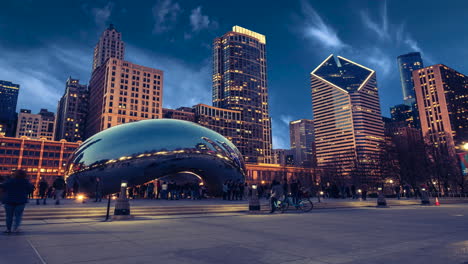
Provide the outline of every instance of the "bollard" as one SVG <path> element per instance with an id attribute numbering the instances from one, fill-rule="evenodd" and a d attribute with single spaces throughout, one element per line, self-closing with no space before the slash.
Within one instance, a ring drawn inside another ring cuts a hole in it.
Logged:
<path id="1" fill-rule="evenodd" d="M 387 204 L 385 197 L 383 193 L 383 191 L 381 187 L 379 187 L 378 190 L 379 192 L 377 202 L 377 207 L 386 208 L 388 207 Z"/>
<path id="2" fill-rule="evenodd" d="M 258 197 L 257 185 L 255 184 L 253 184 L 252 187 L 252 193 L 249 202 L 249 212 L 253 213 L 254 212 L 259 212 L 260 210 L 260 203 Z"/>
<path id="3" fill-rule="evenodd" d="M 126 181 L 122 181 L 121 186 L 121 192 L 119 198 L 117 199 L 115 207 L 114 214 L 112 218 L 114 220 L 125 220 L 133 218 L 130 214 L 130 206 L 129 201 L 126 194 L 127 188 L 127 183 Z"/>

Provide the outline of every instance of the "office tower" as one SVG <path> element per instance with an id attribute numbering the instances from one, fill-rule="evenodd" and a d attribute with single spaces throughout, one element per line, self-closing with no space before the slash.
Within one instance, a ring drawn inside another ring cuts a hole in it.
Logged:
<path id="1" fill-rule="evenodd" d="M 350 182 L 352 170 L 358 167 L 360 171 L 365 170 L 360 179 L 354 181 L 365 182 L 371 182 L 379 177 L 378 162 L 380 146 L 383 142 L 384 131 L 380 107 L 375 71 L 340 56 L 336 57 L 332 54 L 311 72 L 312 104 L 314 119 L 314 128 L 317 160 L 318 166 L 339 169 L 342 179 Z"/>
<path id="2" fill-rule="evenodd" d="M 108 58 L 116 58 L 122 60 L 124 59 L 125 46 L 122 38 L 121 33 L 116 30 L 113 24 L 110 24 L 108 28 L 102 33 L 100 38 L 98 42 L 95 47 L 94 51 L 92 71 L 94 72 L 94 70 L 105 63 Z"/>
<path id="3" fill-rule="evenodd" d="M 21 109 L 18 115 L 18 121 L 16 131 L 16 137 L 25 136 L 32 139 L 39 139 L 44 138 L 48 140 L 54 140 L 54 136 L 55 114 L 52 112 L 50 112 L 46 109 L 41 109 L 38 114 L 32 114 L 31 110 L 25 109 Z"/>
<path id="4" fill-rule="evenodd" d="M 63 176 L 65 171 L 67 159 L 75 150 L 80 145 L 77 143 L 61 141 L 61 142 L 42 139 L 16 138 L 0 136 L 0 177 L 10 177 L 12 171 L 18 169 L 22 169 L 28 172 L 31 181 L 36 184 L 38 183 L 37 179 L 43 178 L 51 184 L 55 180 L 56 176 Z"/>
<path id="5" fill-rule="evenodd" d="M 407 54 L 401 55 L 397 57 L 400 75 L 400 79 L 402 87 L 403 97 L 405 104 L 412 107 L 416 101 L 413 79 L 412 78 L 412 72 L 419 69 L 423 68 L 423 63 L 420 52 L 412 52 Z"/>
<path id="6" fill-rule="evenodd" d="M 57 113 L 55 140 L 59 140 L 64 139 L 70 142 L 82 141 L 84 138 L 84 134 L 85 124 L 88 106 L 88 95 L 87 86 L 79 83 L 79 80 L 69 77 L 66 82 L 65 92 L 58 104 Z"/>
<path id="7" fill-rule="evenodd" d="M 163 71 L 135 64 L 115 58 L 111 58 L 103 65 L 95 70 L 92 75 L 89 85 L 89 101 L 88 114 L 85 133 L 87 138 L 101 131 L 116 125 L 141 120 L 162 118 Z"/>
<path id="8" fill-rule="evenodd" d="M 290 144 L 291 148 L 294 152 L 295 161 L 295 165 L 300 166 L 312 166 L 314 158 L 314 121 L 306 119 L 302 119 L 293 121 L 289 122 L 290 134 Z"/>
<path id="9" fill-rule="evenodd" d="M 162 110 L 163 114 L 163 118 L 175 119 L 188 121 L 192 122 L 196 122 L 194 109 L 190 107 L 180 107 L 176 109 L 172 109 L 164 108 Z"/>
<path id="10" fill-rule="evenodd" d="M 294 166 L 295 164 L 295 150 L 289 149 L 272 149 L 272 163 L 274 164 L 278 164 L 282 166 Z"/>
<path id="11" fill-rule="evenodd" d="M 246 143 L 241 135 L 245 132 L 245 128 L 242 127 L 242 123 L 241 118 L 242 112 L 238 111 L 219 108 L 203 104 L 199 104 L 194 106 L 195 119 L 197 123 L 203 126 L 213 130 L 221 134 L 232 142 L 237 147 L 242 146 Z"/>
<path id="12" fill-rule="evenodd" d="M 18 98 L 18 94 L 20 89 L 20 85 L 7 81 L 0 80 L 0 134 L 8 136 L 13 136 L 15 132 L 14 129 L 16 117 L 16 110 Z"/>
<path id="13" fill-rule="evenodd" d="M 411 107 L 405 104 L 400 104 L 394 106 L 390 108 L 391 118 L 393 122 L 397 122 L 403 126 L 411 127 L 415 127 L 414 122 L 414 113 Z"/>
<path id="14" fill-rule="evenodd" d="M 246 162 L 251 163 L 271 163 L 271 151 L 272 147 L 271 138 L 271 120 L 269 115 L 268 102 L 268 94 L 266 72 L 266 41 L 265 36 L 238 26 L 234 26 L 232 30 L 228 32 L 221 37 L 215 39 L 213 45 L 213 105 L 216 107 L 241 112 L 241 124 L 238 133 L 241 143 L 236 145 L 243 155 Z"/>
<path id="15" fill-rule="evenodd" d="M 455 151 L 456 147 L 468 142 L 468 77 L 442 64 L 432 65 L 412 72 L 415 85 L 416 96 L 421 124 L 422 133 L 426 140 L 437 146 L 445 146 L 451 151 Z"/>

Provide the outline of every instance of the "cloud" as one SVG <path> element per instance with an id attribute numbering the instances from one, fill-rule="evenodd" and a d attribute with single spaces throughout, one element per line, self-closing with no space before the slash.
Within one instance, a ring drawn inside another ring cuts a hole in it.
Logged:
<path id="1" fill-rule="evenodd" d="M 211 77 L 212 71 L 211 60 L 207 60 L 196 66 L 190 66 L 180 60 L 129 45 L 127 45 L 127 49 L 126 58 L 130 61 L 145 66 L 159 69 L 164 71 L 163 102 L 163 106 L 167 108 L 177 108 L 183 106 L 192 106 L 199 103 L 202 103 L 211 105 L 212 83 Z"/>
<path id="2" fill-rule="evenodd" d="M 154 28 L 153 29 L 153 33 L 157 34 L 162 33 L 168 31 L 174 27 L 178 16 L 182 11 L 179 4 L 171 1 L 173 0 L 159 0 L 153 7 L 152 12 L 153 10 L 153 16 L 155 20 Z"/>
<path id="3" fill-rule="evenodd" d="M 63 46 L 59 46 L 56 44 L 50 44 L 43 47 L 25 50 L 14 50 L 5 48 L 0 45 L 0 53 L 3 54 L 0 58 L 0 79 L 11 81 L 20 85 L 20 90 L 18 104 L 18 109 L 23 108 L 30 109 L 35 112 L 42 108 L 46 108 L 54 112 L 56 111 L 57 103 L 64 91 L 65 82 L 69 75 L 75 78 L 85 78 L 89 78 L 88 74 L 91 71 L 92 51 L 86 52 L 79 48 L 67 45 Z"/>
<path id="4" fill-rule="evenodd" d="M 361 11 L 361 18 L 365 26 L 370 30 L 377 34 L 380 39 L 383 40 L 387 40 L 391 38 L 389 31 L 389 23 L 387 11 L 387 7 L 386 0 L 382 6 L 381 14 L 382 20 L 380 23 L 371 19 L 369 13 L 366 11 Z"/>
<path id="5" fill-rule="evenodd" d="M 105 28 L 108 21 L 111 15 L 114 4 L 112 2 L 108 2 L 104 7 L 100 8 L 94 7 L 96 8 L 92 8 L 91 13 L 93 14 L 96 25 L 100 28 Z"/>
<path id="6" fill-rule="evenodd" d="M 278 119 L 277 117 L 272 117 L 272 138 L 273 148 L 276 149 L 289 149 L 290 147 L 289 128 L 289 122 L 293 120 L 294 119 L 292 116 L 288 115 L 280 115 Z"/>
<path id="7" fill-rule="evenodd" d="M 370 68 L 376 68 L 379 75 L 380 74 L 381 74 L 385 77 L 391 74 L 394 69 L 394 58 L 385 53 L 384 51 L 377 47 L 374 47 L 370 49 L 370 50 L 363 59 L 373 67 Z"/>
<path id="8" fill-rule="evenodd" d="M 301 3 L 303 14 L 305 20 L 304 25 L 304 33 L 305 37 L 309 38 L 314 41 L 327 48 L 332 48 L 336 50 L 342 49 L 348 46 L 339 38 L 337 33 L 330 25 L 326 24 L 322 18 L 309 3 L 304 0 Z"/>
<path id="9" fill-rule="evenodd" d="M 190 24 L 192 28 L 193 31 L 199 31 L 208 28 L 210 25 L 210 20 L 208 17 L 208 16 L 202 14 L 201 10 L 201 6 L 198 6 L 198 7 L 192 10 L 190 17 Z"/>

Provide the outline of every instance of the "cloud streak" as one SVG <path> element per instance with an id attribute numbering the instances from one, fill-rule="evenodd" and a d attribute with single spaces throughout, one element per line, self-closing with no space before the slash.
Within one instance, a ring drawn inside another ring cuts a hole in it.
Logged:
<path id="1" fill-rule="evenodd" d="M 153 6 L 152 10 L 155 21 L 153 29 L 153 33 L 158 34 L 168 31 L 173 28 L 174 28 L 177 21 L 178 15 L 182 12 L 181 8 L 179 4 L 170 0 L 160 0 Z"/>
<path id="2" fill-rule="evenodd" d="M 104 7 L 100 8 L 96 7 L 91 9 L 91 12 L 94 18 L 94 20 L 96 24 L 99 28 L 105 28 L 106 25 L 111 15 L 114 4 L 112 2 L 108 2 Z"/>

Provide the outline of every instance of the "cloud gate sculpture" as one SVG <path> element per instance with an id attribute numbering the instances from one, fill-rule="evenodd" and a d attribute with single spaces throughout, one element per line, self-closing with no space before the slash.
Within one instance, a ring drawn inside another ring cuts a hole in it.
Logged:
<path id="1" fill-rule="evenodd" d="M 115 193 L 119 191 L 122 180 L 126 180 L 129 186 L 136 186 L 165 176 L 182 172 L 187 172 L 198 175 L 206 186 L 208 193 L 218 196 L 222 191 L 222 184 L 227 180 L 244 181 L 246 171 L 242 156 L 236 147 L 226 138 L 214 131 L 191 122 L 172 119 L 158 119 L 156 120 L 145 120 L 124 124 L 110 128 L 99 133 L 86 140 L 74 153 L 70 158 L 66 174 L 66 179 L 68 186 L 72 187 L 75 183 L 79 185 L 79 191 L 90 194 L 94 193 L 96 188 L 96 178 L 100 179 L 103 194 Z"/>

